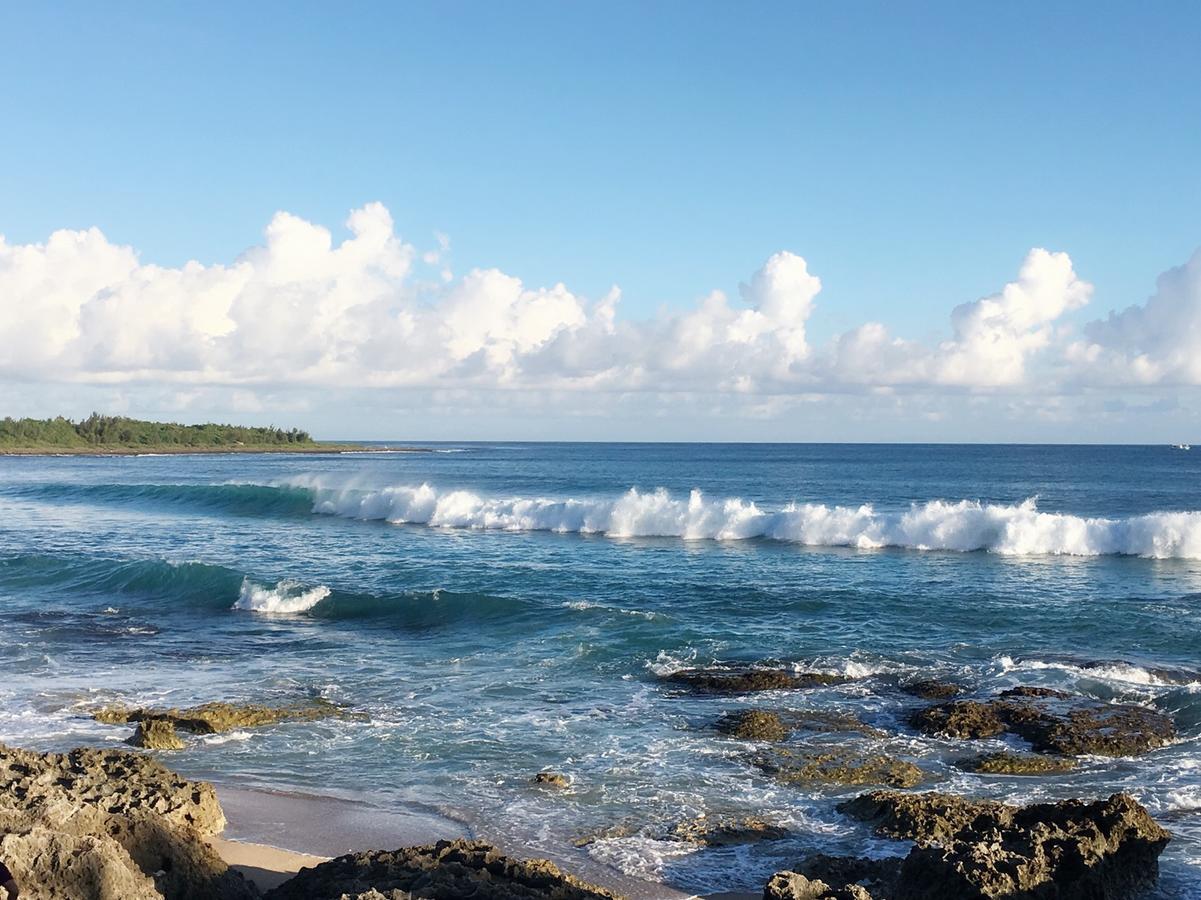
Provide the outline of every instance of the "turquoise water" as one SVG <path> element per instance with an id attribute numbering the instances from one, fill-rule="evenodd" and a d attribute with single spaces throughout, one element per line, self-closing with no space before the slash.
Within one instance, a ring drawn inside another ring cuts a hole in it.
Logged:
<path id="1" fill-rule="evenodd" d="M 533 848 L 602 874 L 607 867 L 688 890 L 755 888 L 806 849 L 861 850 L 866 832 L 833 811 L 835 802 L 862 789 L 806 789 L 776 784 L 746 762 L 750 746 L 715 734 L 713 720 L 739 706 L 851 711 L 893 736 L 870 745 L 922 763 L 939 789 L 1016 799 L 1133 793 L 1177 836 L 1164 858 L 1163 897 L 1201 897 L 1201 453 L 1153 447 L 460 444 L 420 454 L 0 459 L 0 611 L 5 627 L 0 738 L 42 748 L 122 740 L 129 730 L 92 723 L 85 711 L 107 701 L 185 704 L 220 698 L 279 702 L 320 696 L 352 707 L 366 716 L 199 739 L 167 762 L 182 771 L 226 783 L 365 798 L 384 807 L 437 810 L 485 837 Z M 1136 760 L 1086 760 L 1078 772 L 1045 780 L 968 775 L 951 764 L 974 747 L 917 736 L 903 722 L 917 702 L 895 688 L 896 680 L 920 673 L 956 677 L 982 692 L 1030 682 L 1147 704 L 1174 715 L 1182 739 Z M 861 677 L 837 688 L 741 699 L 682 696 L 656 677 L 684 665 L 767 660 Z M 700 814 L 755 815 L 789 825 L 796 839 L 755 847 L 700 849 L 661 839 L 664 828 Z M 566 794 L 532 788 L 527 780 L 542 768 L 565 772 L 575 783 Z M 633 832 L 575 848 L 572 838 L 616 825 Z M 809 735 L 800 742 L 861 740 Z M 867 841 L 879 853 L 901 847 Z"/>

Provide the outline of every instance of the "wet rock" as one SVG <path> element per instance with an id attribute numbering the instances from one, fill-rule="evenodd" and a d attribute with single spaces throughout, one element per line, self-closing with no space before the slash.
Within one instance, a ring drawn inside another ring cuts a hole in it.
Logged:
<path id="1" fill-rule="evenodd" d="M 911 717 L 911 724 L 921 732 L 932 735 L 944 735 L 957 738 L 984 738 L 1002 734 L 1007 728 L 994 703 L 967 700 L 952 702 L 918 710 Z"/>
<path id="2" fill-rule="evenodd" d="M 520 860 L 502 855 L 496 848 L 482 842 L 457 840 L 427 846 L 349 854 L 306 869 L 265 896 L 271 900 L 338 900 L 344 896 L 397 896 L 419 900 L 564 900 L 615 900 L 617 895 L 568 875 L 546 860 Z"/>
<path id="3" fill-rule="evenodd" d="M 873 896 L 864 886 L 849 884 L 836 888 L 819 879 L 813 879 L 799 873 L 790 871 L 781 871 L 772 876 L 764 890 L 764 900 L 873 900 Z"/>
<path id="4" fill-rule="evenodd" d="M 637 824 L 626 822 L 592 831 L 574 838 L 572 842 L 573 846 L 580 848 L 588 846 L 602 840 L 619 839 L 629 837 L 640 833 L 641 829 Z"/>
<path id="5" fill-rule="evenodd" d="M 960 767 L 966 770 L 983 774 L 1016 775 L 1044 775 L 1065 773 L 1074 770 L 1077 764 L 1074 759 L 1024 753 L 998 752 L 974 757 L 961 762 Z"/>
<path id="6" fill-rule="evenodd" d="M 198 734 L 214 734 L 241 728 L 259 727 L 286 721 L 308 721 L 345 715 L 345 711 L 331 703 L 320 702 L 278 707 L 253 704 L 210 702 L 195 707 L 158 709 L 152 708 L 131 708 L 117 705 L 106 707 L 95 712 L 92 716 L 98 721 L 113 724 L 154 721 L 167 722 L 177 729 Z"/>
<path id="7" fill-rule="evenodd" d="M 1060 690 L 1039 686 L 1020 685 L 1003 691 L 997 696 L 1004 698 L 1041 698 L 1070 699 L 1072 695 Z"/>
<path id="8" fill-rule="evenodd" d="M 959 900 L 963 898 L 1054 898 L 1058 900 L 1126 900 L 1154 887 L 1158 878 L 1158 859 L 1171 836 L 1154 822 L 1143 807 L 1126 794 L 1116 794 L 1106 800 L 1089 803 L 1075 800 L 1029 806 L 1013 811 L 1007 819 L 978 818 L 940 845 L 915 846 L 903 863 L 892 900 Z"/>
<path id="9" fill-rule="evenodd" d="M 154 719 L 140 722 L 129 742 L 134 746 L 147 749 L 168 750 L 180 750 L 186 746 L 176 733 L 174 725 L 170 721 Z"/>
<path id="10" fill-rule="evenodd" d="M 911 762 L 883 754 L 860 754 L 848 749 L 838 748 L 830 751 L 781 749 L 758 755 L 753 760 L 754 764 L 783 783 L 800 784 L 806 783 L 856 785 L 879 784 L 895 787 L 913 787 L 925 779 L 925 773 Z"/>
<path id="11" fill-rule="evenodd" d="M 1045 709 L 1023 710 L 1022 714 L 1008 713 L 1010 729 L 1031 743 L 1034 750 L 1065 755 L 1133 756 L 1164 745 L 1175 737 L 1176 730 L 1171 718 L 1159 712 L 1133 704 L 1110 704 L 1098 703 L 1059 711 Z"/>
<path id="12" fill-rule="evenodd" d="M 782 741 L 788 738 L 790 731 L 778 713 L 760 710 L 751 709 L 735 711 L 724 716 L 717 723 L 718 730 L 724 733 L 742 740 L 761 741 Z"/>
<path id="13" fill-rule="evenodd" d="M 865 723 L 853 714 L 835 711 L 826 712 L 810 711 L 790 711 L 781 715 L 786 726 L 794 730 L 804 730 L 822 734 L 839 733 L 857 733 L 868 737 L 879 738 L 887 737 L 887 733 Z"/>
<path id="14" fill-rule="evenodd" d="M 836 806 L 839 812 L 872 825 L 878 835 L 900 839 L 910 839 L 920 844 L 949 840 L 956 833 L 981 817 L 997 822 L 1011 814 L 1015 808 L 999 802 L 973 799 L 935 792 L 913 794 L 894 791 L 873 791 L 843 802 Z"/>
<path id="15" fill-rule="evenodd" d="M 567 776 L 560 773 L 545 771 L 537 773 L 531 781 L 533 784 L 561 789 L 565 789 L 571 786 L 571 780 Z"/>
<path id="16" fill-rule="evenodd" d="M 756 817 L 736 818 L 717 818 L 703 817 L 678 824 L 668 837 L 703 846 L 718 847 L 749 844 L 789 838 L 790 832 L 785 828 Z"/>
<path id="17" fill-rule="evenodd" d="M 664 681 L 685 687 L 699 693 L 734 694 L 761 691 L 803 689 L 844 683 L 851 680 L 848 676 L 817 672 L 795 672 L 791 669 L 769 668 L 715 668 L 683 669 L 662 677 Z"/>
<path id="18" fill-rule="evenodd" d="M 945 700 L 959 695 L 963 690 L 961 686 L 952 682 L 933 679 L 922 679 L 900 685 L 903 691 L 918 698 L 930 700 Z"/>

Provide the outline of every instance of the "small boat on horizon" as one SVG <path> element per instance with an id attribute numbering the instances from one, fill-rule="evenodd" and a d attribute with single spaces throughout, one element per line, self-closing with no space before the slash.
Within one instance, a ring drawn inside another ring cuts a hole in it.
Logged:
<path id="1" fill-rule="evenodd" d="M 1169 444 L 1170 449 L 1181 450 L 1191 450 L 1191 445 L 1184 443 L 1178 443 L 1174 444 Z"/>

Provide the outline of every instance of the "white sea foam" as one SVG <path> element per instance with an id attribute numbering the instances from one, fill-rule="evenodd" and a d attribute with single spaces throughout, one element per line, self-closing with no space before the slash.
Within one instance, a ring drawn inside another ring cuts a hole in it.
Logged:
<path id="1" fill-rule="evenodd" d="M 1155 558 L 1201 558 L 1201 511 L 1153 513 L 1125 518 L 1092 518 L 1039 511 L 1034 498 L 1012 505 L 936 500 L 897 511 L 877 511 L 870 503 L 856 507 L 794 502 L 773 510 L 739 498 L 711 499 L 694 489 L 686 499 L 662 489 L 647 492 L 633 488 L 618 496 L 606 498 L 491 497 L 467 490 L 440 490 L 429 484 L 364 489 L 331 485 L 314 476 L 287 481 L 286 485 L 313 490 L 315 513 L 434 527 L 601 534 L 616 538 L 673 537 L 689 540 L 736 540 L 762 538 L 815 546 L 839 546 L 866 549 L 893 547 L 919 550 L 986 551 L 1007 555 L 1131 555 Z"/>
<path id="2" fill-rule="evenodd" d="M 1120 661 L 1082 665 L 1064 661 L 1029 659 L 1016 660 L 1004 654 L 996 659 L 1001 672 L 1057 670 L 1078 678 L 1089 678 L 1148 687 L 1190 687 L 1198 683 L 1179 680 L 1171 680 L 1134 664 Z"/>
<path id="3" fill-rule="evenodd" d="M 234 609 L 273 614 L 294 614 L 307 611 L 330 594 L 330 588 L 320 585 L 307 589 L 301 583 L 290 580 L 281 581 L 273 587 L 268 587 L 254 583 L 248 578 L 244 578 L 239 597 L 234 605 Z"/>

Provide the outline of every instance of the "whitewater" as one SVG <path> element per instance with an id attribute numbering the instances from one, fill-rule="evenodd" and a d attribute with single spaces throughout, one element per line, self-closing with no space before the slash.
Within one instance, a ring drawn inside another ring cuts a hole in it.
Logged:
<path id="1" fill-rule="evenodd" d="M 341 796 L 368 814 L 435 816 L 481 838 L 559 860 L 601 884 L 635 876 L 688 893 L 761 890 L 768 874 L 811 853 L 901 852 L 837 810 L 866 786 L 782 784 L 753 764 L 762 746 L 723 735 L 716 723 L 750 707 L 812 721 L 861 721 L 863 730 L 796 732 L 793 745 L 896 756 L 925 772 L 922 788 L 1018 802 L 1130 793 L 1171 831 L 1158 900 L 1201 900 L 1201 454 L 1151 447 L 516 444 L 437 444 L 438 453 L 87 458 L 0 458 L 1 742 L 44 750 L 121 746 L 129 730 L 91 720 L 90 711 L 106 704 L 184 707 L 215 700 L 289 704 L 324 700 L 347 707 L 350 716 L 191 739 L 167 761 L 173 769 L 225 786 Z M 965 742 L 923 735 L 911 723 L 923 701 L 902 688 L 920 678 L 954 682 L 968 699 L 987 699 L 1018 685 L 1052 688 L 1092 702 L 1135 703 L 1172 720 L 1177 736 L 1155 751 L 1127 758 L 1082 757 L 1072 772 L 1022 778 L 965 771 L 967 756 L 1029 749 L 1014 735 Z M 845 683 L 749 696 L 693 695 L 664 680 L 680 668 L 752 664 L 845 676 Z M 679 822 L 753 816 L 787 828 L 788 838 L 739 847 L 696 847 L 669 838 Z M 562 772 L 571 787 L 551 792 L 529 782 L 538 771 Z"/>
<path id="2" fill-rule="evenodd" d="M 791 502 L 773 511 L 737 497 L 713 500 L 694 488 L 685 500 L 662 488 L 646 492 L 633 488 L 613 498 L 488 497 L 468 490 L 440 490 L 428 483 L 372 489 L 326 486 L 319 478 L 303 477 L 288 481 L 286 486 L 312 491 L 314 513 L 444 528 L 596 534 L 617 538 L 660 537 L 724 541 L 760 538 L 812 546 L 994 552 L 1007 555 L 1129 555 L 1153 558 L 1201 558 L 1201 511 L 1159 512 L 1122 519 L 1085 517 L 1039 511 L 1035 497 L 1013 505 L 988 504 L 970 500 L 933 500 L 894 512 L 878 511 L 870 504 L 850 507 Z"/>

